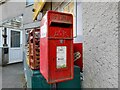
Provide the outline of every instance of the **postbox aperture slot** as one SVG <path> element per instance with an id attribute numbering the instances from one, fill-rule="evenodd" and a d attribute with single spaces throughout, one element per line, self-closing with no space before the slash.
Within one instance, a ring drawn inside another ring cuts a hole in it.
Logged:
<path id="1" fill-rule="evenodd" d="M 50 24 L 50 26 L 57 27 L 62 27 L 67 28 L 71 26 L 73 24 L 71 22 L 67 22 L 55 21 L 51 21 Z"/>

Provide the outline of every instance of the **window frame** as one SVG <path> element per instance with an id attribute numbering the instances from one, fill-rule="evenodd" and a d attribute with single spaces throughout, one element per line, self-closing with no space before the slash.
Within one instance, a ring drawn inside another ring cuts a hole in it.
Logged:
<path id="1" fill-rule="evenodd" d="M 75 25 L 72 27 L 76 29 L 73 29 L 76 31 L 72 31 L 76 33 L 74 35 L 73 33 L 73 38 L 76 38 L 77 36 L 77 0 L 73 0 L 74 6 L 74 11 L 73 12 L 74 16 L 73 16 L 75 23 L 74 21 Z M 72 0 L 68 0 L 70 1 L 68 2 L 64 5 L 63 6 L 61 9 L 63 13 L 64 12 L 64 8 L 71 3 Z M 69 12 L 68 11 L 68 13 L 69 13 Z"/>
<path id="2" fill-rule="evenodd" d="M 26 0 L 26 7 L 28 7 L 34 5 L 34 4 L 34 0 L 33 1 L 33 2 L 29 3 L 31 2 L 27 2 L 30 0 Z"/>

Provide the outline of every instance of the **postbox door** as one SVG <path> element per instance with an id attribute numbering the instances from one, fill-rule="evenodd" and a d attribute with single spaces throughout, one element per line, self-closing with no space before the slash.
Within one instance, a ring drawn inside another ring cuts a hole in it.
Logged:
<path id="1" fill-rule="evenodd" d="M 47 42 L 49 42 L 48 46 L 49 44 L 49 52 L 48 56 L 49 54 L 48 58 L 50 58 L 49 62 L 48 62 L 50 66 L 49 69 L 49 71 L 51 71 L 49 74 L 51 78 L 50 77 L 50 82 L 55 82 L 64 81 L 64 80 L 66 76 L 66 81 L 68 77 L 69 80 L 71 76 L 71 80 L 72 79 L 73 73 L 73 67 L 70 66 L 73 66 L 73 52 L 72 54 L 73 50 L 73 44 L 72 40 L 52 40 L 52 39 Z"/>

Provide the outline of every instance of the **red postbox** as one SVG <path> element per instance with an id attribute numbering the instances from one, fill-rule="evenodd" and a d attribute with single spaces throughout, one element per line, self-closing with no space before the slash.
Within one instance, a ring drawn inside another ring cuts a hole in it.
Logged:
<path id="1" fill-rule="evenodd" d="M 40 32 L 41 37 L 40 35 L 40 71 L 47 81 L 48 83 L 52 83 L 61 82 L 67 80 L 73 79 L 73 63 L 74 65 L 73 56 L 73 18 L 72 14 L 63 13 L 59 12 L 52 11 L 48 11 L 42 19 L 40 27 L 41 31 Z"/>

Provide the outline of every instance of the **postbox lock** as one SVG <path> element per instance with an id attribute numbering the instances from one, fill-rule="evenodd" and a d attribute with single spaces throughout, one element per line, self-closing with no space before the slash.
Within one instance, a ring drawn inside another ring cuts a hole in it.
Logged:
<path id="1" fill-rule="evenodd" d="M 60 43 L 63 44 L 64 40 L 60 40 Z"/>

